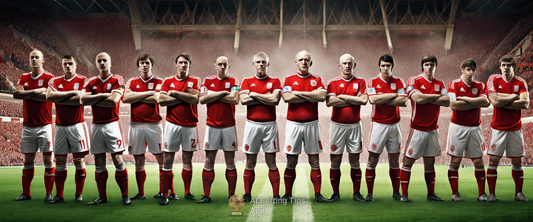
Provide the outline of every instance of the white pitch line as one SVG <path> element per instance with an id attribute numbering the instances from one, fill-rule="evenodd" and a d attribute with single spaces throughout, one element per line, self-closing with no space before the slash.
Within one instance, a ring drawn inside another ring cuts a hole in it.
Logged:
<path id="1" fill-rule="evenodd" d="M 297 185 L 297 189 L 292 188 L 294 190 L 293 194 L 293 198 L 304 198 L 306 202 L 297 204 L 293 203 L 293 221 L 313 221 L 314 217 L 311 205 L 311 200 L 308 199 L 309 193 L 309 180 L 303 166 L 303 164 L 299 164 L 296 178 L 294 184 Z"/>
<path id="2" fill-rule="evenodd" d="M 255 203 L 252 205 L 252 209 L 257 209 L 255 210 L 261 209 L 262 214 L 253 213 L 249 213 L 246 221 L 260 221 L 267 222 L 272 221 L 272 219 L 274 204 L 272 203 Z M 272 192 L 272 188 L 270 183 L 269 180 L 265 180 L 265 181 L 259 194 L 257 197 L 259 201 L 261 197 L 262 198 L 266 198 L 271 199 Z"/>

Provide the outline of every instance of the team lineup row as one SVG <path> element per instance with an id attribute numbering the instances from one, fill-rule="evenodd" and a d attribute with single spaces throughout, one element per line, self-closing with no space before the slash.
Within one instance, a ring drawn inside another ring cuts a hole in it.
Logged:
<path id="1" fill-rule="evenodd" d="M 139 193 L 130 199 L 145 199 L 144 186 L 146 175 L 144 167 L 146 149 L 155 155 L 160 168 L 158 197 L 161 205 L 168 205 L 170 199 L 178 199 L 173 186 L 174 173 L 172 169 L 175 153 L 182 148 L 184 198 L 194 200 L 194 195 L 190 193 L 193 154 L 199 147 L 197 143 L 198 103 L 207 105 L 207 124 L 204 141 L 206 156 L 202 177 L 204 195 L 197 203 L 211 203 L 210 189 L 215 176 L 214 167 L 217 150 L 224 150 L 229 197 L 234 195 L 237 179 L 234 156 L 238 146 L 235 124 L 235 104 L 247 105 L 247 117 L 242 146 L 247 158 L 243 176 L 245 201 L 250 201 L 258 152 L 263 149 L 274 198 L 291 199 L 299 153 L 303 150 L 308 156 L 316 202 L 339 201 L 340 166 L 345 148 L 349 156 L 350 174 L 354 186 L 353 199 L 357 201 L 373 201 L 375 170 L 381 153 L 386 149 L 389 157 L 390 175 L 394 199 L 409 203 L 408 190 L 412 166 L 417 159 L 423 158 L 428 201 L 444 201 L 435 194 L 435 157 L 441 155 L 437 122 L 441 105 L 453 109 L 446 151 L 451 157 L 448 173 L 453 201 L 462 201 L 458 188 L 458 169 L 463 157 L 472 159 L 479 192 L 478 201 L 497 201 L 495 190 L 498 163 L 504 154 L 512 160 L 512 176 L 515 182 L 515 201 L 529 201 L 522 192 L 523 176 L 521 158 L 524 154 L 521 118 L 521 109 L 528 109 L 529 103 L 527 86 L 524 80 L 514 75 L 515 61 L 512 55 L 503 56 L 500 60 L 501 74 L 492 75 L 486 85 L 473 79 L 477 68 L 475 60 L 467 59 L 461 65 L 462 75 L 447 84 L 436 78 L 437 58 L 428 54 L 421 59 L 422 74 L 409 78 L 407 84 L 400 78 L 392 75 L 395 60 L 389 55 L 382 55 L 378 61 L 380 74 L 366 81 L 353 75 L 356 64 L 352 55 L 344 54 L 339 59 L 340 76 L 330 80 L 326 87 L 322 78 L 310 73 L 312 63 L 311 54 L 305 50 L 297 53 L 295 57 L 297 72 L 286 77 L 283 86 L 279 79 L 268 76 L 269 58 L 263 51 L 254 55 L 252 64 L 256 71 L 255 75 L 240 82 L 234 77 L 228 75 L 229 59 L 224 56 L 217 57 L 214 64 L 216 74 L 203 79 L 188 74 L 192 59 L 188 53 L 179 54 L 175 60 L 177 74 L 163 80 L 151 74 L 155 59 L 145 53 L 136 60 L 141 75 L 124 82 L 123 77 L 111 73 L 111 58 L 105 51 L 95 56 L 99 75 L 88 79 L 76 73 L 76 61 L 73 55 L 65 55 L 62 60 L 64 76 L 57 77 L 43 70 L 43 54 L 35 49 L 29 56 L 32 71 L 21 76 L 13 96 L 23 100 L 24 120 L 20 151 L 25 155 L 22 176 L 23 194 L 14 200 L 31 200 L 30 188 L 34 173 L 35 152 L 42 151 L 45 167 L 46 203 L 64 203 L 63 189 L 67 175 L 67 154 L 72 153 L 76 171 L 75 178 L 76 188 L 75 201 L 81 201 L 85 177 L 84 158 L 89 152 L 95 156 L 95 176 L 99 197 L 88 205 L 107 203 L 106 183 L 108 178 L 106 166 L 106 153 L 110 153 L 116 169 L 115 178 L 121 190 L 123 204 L 131 204 L 128 194 L 128 172 L 122 157 L 126 146 L 135 159 L 135 173 Z M 321 173 L 318 154 L 323 150 L 318 122 L 318 102 L 324 102 L 333 108 L 329 133 L 331 161 L 330 178 L 333 194 L 328 200 L 321 195 Z M 360 105 L 372 104 L 372 123 L 368 149 L 369 156 L 365 174 L 368 195 L 364 198 L 360 191 L 362 173 L 358 155 L 363 151 L 360 121 Z M 494 106 L 490 147 L 486 152 L 491 157 L 486 173 L 482 158 L 484 149 L 479 109 L 490 105 Z M 407 107 L 407 100 L 411 101 L 412 111 L 411 126 L 400 168 L 401 125 L 399 107 Z M 279 144 L 275 107 L 282 98 L 288 105 L 285 142 L 283 148 Z M 118 120 L 120 101 L 131 104 L 131 120 L 128 145 L 124 144 Z M 276 162 L 276 155 L 282 148 L 287 156 L 287 165 L 284 173 L 285 195 L 279 197 L 280 175 Z M 93 120 L 89 134 L 83 115 L 83 106 L 92 106 Z M 163 131 L 159 106 L 167 106 L 166 124 Z M 55 136 L 52 127 L 52 102 L 56 105 Z M 52 198 L 52 190 L 55 182 L 57 195 Z M 489 196 L 485 192 L 485 179 L 489 187 Z"/>

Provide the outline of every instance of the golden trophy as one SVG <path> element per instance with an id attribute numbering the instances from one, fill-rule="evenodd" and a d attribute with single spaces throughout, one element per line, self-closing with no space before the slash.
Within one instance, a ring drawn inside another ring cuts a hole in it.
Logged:
<path id="1" fill-rule="evenodd" d="M 232 196 L 231 197 L 229 200 L 229 205 L 234 211 L 233 210 L 230 214 L 230 216 L 243 216 L 243 212 L 239 211 L 243 207 L 245 203 L 244 199 L 241 195 L 237 194 L 236 194 Z"/>

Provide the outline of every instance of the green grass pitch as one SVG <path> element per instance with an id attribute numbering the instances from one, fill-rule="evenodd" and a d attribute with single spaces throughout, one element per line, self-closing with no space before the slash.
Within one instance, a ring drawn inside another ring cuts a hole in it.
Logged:
<path id="1" fill-rule="evenodd" d="M 109 203 L 96 206 L 87 206 L 86 203 L 95 199 L 98 195 L 94 179 L 94 166 L 87 166 L 87 177 L 83 196 L 85 201 L 78 203 L 74 202 L 75 187 L 73 177 L 75 171 L 73 166 L 68 167 L 68 178 L 65 185 L 65 203 L 49 204 L 44 203 L 43 166 L 37 167 L 35 177 L 32 184 L 32 200 L 19 202 L 12 200 L 21 194 L 21 167 L 0 168 L 0 221 L 171 221 L 244 221 L 248 220 L 273 221 L 292 221 L 294 214 L 302 213 L 296 204 L 274 204 L 266 205 L 246 203 L 242 210 L 243 216 L 229 216 L 232 210 L 228 204 L 224 164 L 216 164 L 216 175 L 212 190 L 212 204 L 200 204 L 183 198 L 183 183 L 180 175 L 182 167 L 180 163 L 174 166 L 175 175 L 174 182 L 176 191 L 181 199 L 164 206 L 157 205 L 159 200 L 152 197 L 158 190 L 158 165 L 147 165 L 147 180 L 145 186 L 146 200 L 133 200 L 131 206 L 124 206 L 121 201 L 120 191 L 114 180 L 114 168 L 109 165 L 108 194 Z M 377 177 L 375 183 L 374 202 L 356 202 L 352 200 L 352 186 L 348 164 L 343 164 L 340 191 L 341 201 L 332 203 L 314 203 L 313 187 L 309 180 L 309 165 L 301 162 L 298 166 L 297 175 L 303 174 L 306 183 L 295 183 L 294 188 L 295 197 L 304 199 L 312 213 L 305 215 L 295 215 L 318 221 L 502 221 L 533 221 L 533 202 L 514 202 L 514 187 L 510 166 L 500 166 L 496 192 L 499 201 L 495 203 L 477 202 L 477 187 L 474 177 L 474 167 L 460 168 L 459 190 L 464 202 L 451 202 L 451 191 L 447 178 L 447 166 L 436 166 L 437 174 L 436 194 L 445 199 L 444 203 L 426 201 L 426 189 L 423 174 L 423 165 L 418 164 L 413 167 L 409 191 L 411 203 L 403 203 L 393 200 L 387 164 L 379 164 L 376 171 Z M 270 198 L 272 194 L 265 164 L 257 164 L 256 175 L 252 196 L 257 197 L 266 185 L 261 197 Z M 201 180 L 202 164 L 194 164 L 192 191 L 198 201 L 203 193 Z M 329 181 L 329 164 L 322 164 L 322 194 L 327 198 L 333 193 Z M 533 168 L 524 168 L 525 176 L 524 193 L 533 199 Z M 129 172 L 129 191 L 130 197 L 137 193 L 134 165 L 127 165 Z M 244 164 L 237 164 L 238 175 L 237 193 L 243 195 L 242 175 Z M 366 185 L 363 178 L 361 191 L 366 197 Z M 279 164 L 282 178 L 285 164 Z M 308 194 L 297 194 L 297 190 L 307 190 Z M 284 194 L 283 178 L 279 193 Z M 270 213 L 262 213 L 266 210 L 270 209 Z"/>

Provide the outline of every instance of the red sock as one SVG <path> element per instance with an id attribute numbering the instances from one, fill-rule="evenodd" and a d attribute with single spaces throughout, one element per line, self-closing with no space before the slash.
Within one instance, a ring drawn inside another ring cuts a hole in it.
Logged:
<path id="1" fill-rule="evenodd" d="M 245 169 L 243 174 L 244 188 L 246 194 L 251 194 L 252 187 L 255 179 L 255 174 L 254 170 L 249 170 Z"/>
<path id="2" fill-rule="evenodd" d="M 168 197 L 169 191 L 170 190 L 172 185 L 171 184 L 173 180 L 174 175 L 172 170 L 170 171 L 161 171 L 160 178 L 160 184 L 161 184 L 160 188 L 162 195 Z"/>
<path id="3" fill-rule="evenodd" d="M 492 169 L 488 168 L 487 171 L 487 177 L 486 177 L 489 189 L 489 193 L 491 194 L 495 193 L 495 189 L 497 177 L 497 171 L 496 169 Z"/>
<path id="4" fill-rule="evenodd" d="M 127 168 L 123 168 L 125 169 L 122 171 L 116 171 L 115 175 L 115 179 L 121 191 L 121 195 L 124 196 L 124 195 L 128 195 L 129 188 L 128 185 L 128 173 Z"/>
<path id="5" fill-rule="evenodd" d="M 56 191 L 56 195 L 60 197 L 64 197 L 64 187 L 65 181 L 67 177 L 67 170 L 63 171 L 56 171 L 55 178 Z"/>
<path id="6" fill-rule="evenodd" d="M 330 180 L 333 191 L 334 192 L 332 193 L 339 194 L 339 185 L 340 181 L 341 173 L 340 169 L 335 169 L 337 170 L 331 169 L 330 170 Z"/>
<path id="7" fill-rule="evenodd" d="M 204 192 L 204 195 L 210 197 L 210 194 L 211 186 L 213 182 L 215 177 L 215 173 L 214 170 L 208 171 L 207 171 L 204 169 L 202 173 L 202 180 Z"/>
<path id="8" fill-rule="evenodd" d="M 311 170 L 310 176 L 311 178 L 311 182 L 313 183 L 315 194 L 319 193 L 321 189 L 321 171 L 319 170 Z"/>
<path id="9" fill-rule="evenodd" d="M 365 174 L 366 181 L 367 187 L 368 194 L 369 193 L 373 193 L 374 184 L 375 176 L 375 170 L 373 169 L 368 169 L 367 167 Z"/>
<path id="10" fill-rule="evenodd" d="M 192 178 L 192 169 L 191 171 L 184 169 L 182 169 L 182 173 L 181 175 L 184 182 L 185 195 L 189 193 L 190 193 L 190 189 Z"/>
<path id="11" fill-rule="evenodd" d="M 354 169 L 352 168 L 350 172 L 350 174 L 352 181 L 353 185 L 354 193 L 359 192 L 360 192 L 360 186 L 362 177 L 362 173 L 361 169 Z"/>
<path id="12" fill-rule="evenodd" d="M 95 172 L 95 179 L 96 181 L 99 194 L 99 196 L 103 198 L 107 198 L 106 189 L 106 185 L 108 177 L 108 172 L 106 169 L 105 171 L 98 173 L 100 172 Z"/>
<path id="13" fill-rule="evenodd" d="M 428 196 L 435 196 L 434 189 L 435 191 L 435 179 L 436 175 L 435 172 L 430 172 L 432 173 L 425 173 L 425 179 L 428 192 Z"/>
<path id="14" fill-rule="evenodd" d="M 274 170 L 269 170 L 268 176 L 272 186 L 273 190 L 273 196 L 279 196 L 280 179 L 280 175 L 278 169 Z"/>
<path id="15" fill-rule="evenodd" d="M 51 193 L 53 192 L 53 188 L 55 180 L 55 167 L 51 168 L 47 168 L 45 169 L 44 178 L 45 188 L 47 193 Z"/>
<path id="16" fill-rule="evenodd" d="M 296 173 L 294 169 L 290 169 L 286 168 L 284 174 L 285 190 L 285 194 L 287 194 L 292 196 L 292 190 L 295 178 L 296 177 Z"/>
<path id="17" fill-rule="evenodd" d="M 226 179 L 228 183 L 228 195 L 233 195 L 235 192 L 237 180 L 237 173 L 236 169 L 230 170 L 226 169 L 226 174 L 225 172 Z"/>
<path id="18" fill-rule="evenodd" d="M 175 194 L 174 183 L 173 181 L 174 177 L 174 173 L 171 178 L 170 189 L 170 194 Z"/>
<path id="19" fill-rule="evenodd" d="M 33 169 L 23 169 L 22 174 L 22 181 L 23 193 L 28 196 L 31 196 L 31 184 L 34 177 L 35 172 L 35 168 L 31 168 Z"/>
<path id="20" fill-rule="evenodd" d="M 411 173 L 410 171 L 406 171 L 402 169 L 400 171 L 400 179 L 401 183 L 402 195 L 408 197 L 408 189 Z"/>
<path id="21" fill-rule="evenodd" d="M 389 174 L 391 181 L 394 193 L 398 193 L 400 188 L 400 170 L 399 168 L 397 169 L 390 168 L 389 170 Z"/>
<path id="22" fill-rule="evenodd" d="M 478 188 L 478 196 L 482 196 L 485 192 L 485 172 L 484 167 L 476 167 L 475 173 L 475 177 L 477 182 Z"/>
<path id="23" fill-rule="evenodd" d="M 454 195 L 458 193 L 458 171 L 456 171 L 448 170 L 448 177 L 449 181 L 452 191 L 452 195 Z"/>
<path id="24" fill-rule="evenodd" d="M 163 186 L 161 180 L 159 182 L 159 193 L 162 193 L 163 189 Z M 163 171 L 162 169 L 159 169 L 159 174 L 160 178 Z"/>
<path id="25" fill-rule="evenodd" d="M 76 193 L 81 195 L 83 193 L 84 185 L 86 177 L 86 169 L 84 168 L 81 170 L 76 170 L 75 175 Z"/>
<path id="26" fill-rule="evenodd" d="M 135 173 L 136 177 L 136 180 L 139 193 L 141 196 L 145 196 L 144 185 L 144 184 L 146 180 L 147 175 L 145 170 L 138 172 Z"/>
<path id="27" fill-rule="evenodd" d="M 524 179 L 524 175 L 523 171 L 518 171 L 512 170 L 512 176 L 515 183 L 515 195 L 522 191 L 523 183 Z"/>

